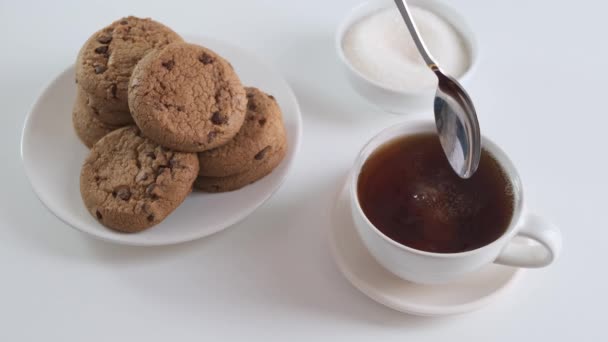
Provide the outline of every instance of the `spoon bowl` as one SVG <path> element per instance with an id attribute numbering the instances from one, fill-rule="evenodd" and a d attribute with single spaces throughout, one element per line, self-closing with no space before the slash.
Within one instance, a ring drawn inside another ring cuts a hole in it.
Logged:
<path id="1" fill-rule="evenodd" d="M 434 101 L 434 111 L 437 130 L 442 147 L 453 170 L 462 178 L 470 178 L 478 168 L 481 151 L 481 138 L 479 125 L 474 106 L 469 96 L 462 86 L 453 78 L 443 73 L 438 69 L 434 71 L 438 78 L 438 85 Z"/>

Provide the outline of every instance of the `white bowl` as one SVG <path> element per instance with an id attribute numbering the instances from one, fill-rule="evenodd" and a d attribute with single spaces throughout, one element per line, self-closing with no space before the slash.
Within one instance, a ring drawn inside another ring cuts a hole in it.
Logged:
<path id="1" fill-rule="evenodd" d="M 347 78 L 354 90 L 370 102 L 391 113 L 400 114 L 412 113 L 432 108 L 435 89 L 423 89 L 419 92 L 407 92 L 391 87 L 370 79 L 364 75 L 351 64 L 344 54 L 343 47 L 343 39 L 345 34 L 352 25 L 363 18 L 375 12 L 395 5 L 393 0 L 370 0 L 359 5 L 352 9 L 340 25 L 336 33 L 335 42 L 338 56 L 342 63 Z M 478 49 L 474 34 L 461 16 L 451 8 L 440 2 L 433 0 L 408 0 L 408 4 L 431 11 L 452 25 L 460 35 L 466 47 L 469 57 L 469 65 L 463 74 L 457 78 L 460 83 L 466 86 L 467 82 L 476 66 L 478 59 Z"/>

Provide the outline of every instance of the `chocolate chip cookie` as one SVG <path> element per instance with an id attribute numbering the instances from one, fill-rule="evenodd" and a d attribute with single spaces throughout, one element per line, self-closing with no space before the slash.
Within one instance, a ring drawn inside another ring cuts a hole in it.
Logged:
<path id="1" fill-rule="evenodd" d="M 87 105 L 86 97 L 79 92 L 72 111 L 72 120 L 75 131 L 80 140 L 89 148 L 90 148 L 99 140 L 104 136 L 121 127 L 119 126 L 110 125 L 103 122 L 98 119 L 94 109 Z"/>
<path id="2" fill-rule="evenodd" d="M 150 19 L 145 19 L 129 16 L 118 20 L 92 35 L 83 46 L 79 52 L 76 64 L 76 82 L 90 97 L 90 104 L 105 113 L 112 114 L 100 117 L 103 122 L 118 125 L 133 122 L 129 114 L 127 90 L 130 77 L 134 67 L 144 55 L 154 49 L 161 48 L 173 42 L 184 41 L 181 37 L 167 27 Z"/>
<path id="3" fill-rule="evenodd" d="M 280 163 L 286 154 L 287 149 L 287 145 L 283 144 L 280 148 L 265 156 L 261 162 L 256 164 L 250 169 L 246 171 L 225 177 L 212 177 L 198 176 L 194 183 L 194 187 L 202 191 L 209 192 L 224 192 L 236 190 L 255 182 L 261 179 L 272 172 Z"/>
<path id="4" fill-rule="evenodd" d="M 198 153 L 200 166 L 199 175 L 210 177 L 224 177 L 244 172 L 253 168 L 258 164 L 265 162 L 266 156 L 270 156 L 277 150 L 283 148 L 286 143 L 285 130 L 283 124 L 281 110 L 274 98 L 256 88 L 246 87 L 246 94 L 248 101 L 245 121 L 236 136 L 228 143 L 220 147 Z"/>
<path id="5" fill-rule="evenodd" d="M 134 126 L 127 126 L 111 132 L 94 145 L 81 170 L 80 185 L 81 194 L 87 209 L 102 224 L 114 230 L 131 233 L 140 231 L 159 223 L 181 204 L 190 192 L 198 171 L 198 161 L 195 153 L 184 153 L 170 151 L 142 136 L 138 128 Z"/>
<path id="6" fill-rule="evenodd" d="M 161 50 L 157 50 L 145 56 L 135 68 L 129 86 L 129 105 L 136 123 L 146 136 L 160 144 L 178 151 L 199 152 L 220 146 L 231 140 L 239 131 L 245 116 L 247 100 L 243 86 L 235 72 L 226 60 L 207 48 L 187 43 L 174 43 Z"/>
<path id="7" fill-rule="evenodd" d="M 121 107 L 123 106 L 117 106 L 111 102 L 98 98 L 87 93 L 78 86 L 78 91 L 86 100 L 87 104 L 94 112 L 96 118 L 105 123 L 112 125 L 124 126 L 134 123 L 129 111 Z"/>

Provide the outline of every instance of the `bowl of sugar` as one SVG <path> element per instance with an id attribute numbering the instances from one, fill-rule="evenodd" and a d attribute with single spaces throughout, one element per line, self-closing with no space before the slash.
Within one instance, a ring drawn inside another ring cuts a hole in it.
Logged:
<path id="1" fill-rule="evenodd" d="M 425 64 L 419 54 L 400 14 L 393 0 L 369 0 L 352 9 L 339 26 L 336 35 L 336 43 L 337 53 L 342 64 L 348 81 L 357 93 L 385 111 L 397 114 L 417 113 L 432 108 L 437 82 L 435 75 Z M 466 86 L 468 80 L 477 63 L 478 55 L 477 45 L 473 32 L 459 14 L 441 2 L 433 0 L 407 0 L 420 33 L 427 47 L 442 69 Z"/>

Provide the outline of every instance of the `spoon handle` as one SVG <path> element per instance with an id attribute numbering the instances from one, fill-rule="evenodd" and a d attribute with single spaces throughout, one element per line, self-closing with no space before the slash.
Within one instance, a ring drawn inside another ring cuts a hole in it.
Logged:
<path id="1" fill-rule="evenodd" d="M 396 5 L 400 12 L 411 35 L 420 54 L 425 62 L 429 68 L 434 71 L 438 69 L 437 64 L 427 48 L 419 33 L 416 25 L 414 21 L 409 8 L 405 0 L 394 0 Z"/>

